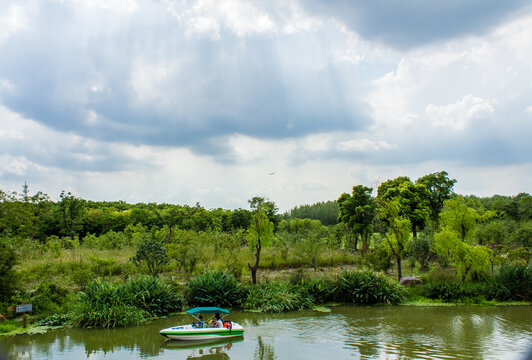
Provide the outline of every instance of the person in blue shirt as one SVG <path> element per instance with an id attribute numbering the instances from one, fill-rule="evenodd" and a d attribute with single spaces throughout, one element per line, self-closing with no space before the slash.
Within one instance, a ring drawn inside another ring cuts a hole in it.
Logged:
<path id="1" fill-rule="evenodd" d="M 192 326 L 196 328 L 203 328 L 204 322 L 203 324 L 203 319 L 202 315 L 199 315 L 198 317 L 198 321 L 197 323 L 195 322 L 192 323 Z"/>

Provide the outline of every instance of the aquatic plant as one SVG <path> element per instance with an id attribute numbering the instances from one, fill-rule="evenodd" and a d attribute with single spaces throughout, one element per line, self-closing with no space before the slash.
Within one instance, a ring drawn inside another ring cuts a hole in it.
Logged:
<path id="1" fill-rule="evenodd" d="M 245 290 L 241 283 L 237 281 L 234 276 L 224 272 L 214 271 L 209 271 L 197 277 L 193 280 L 189 282 L 187 289 L 187 301 L 189 305 L 198 306 L 230 306 L 239 305 L 245 295 Z"/>
<path id="2" fill-rule="evenodd" d="M 130 279 L 128 283 L 115 283 L 100 281 L 95 281 L 89 284 L 84 291 L 80 293 L 79 301 L 71 316 L 74 323 L 82 327 L 96 326 L 105 327 L 125 326 L 143 323 L 148 317 L 168 314 L 169 312 L 181 309 L 183 303 L 182 298 L 175 294 L 169 285 L 163 283 L 160 279 L 152 277 L 144 277 L 135 279 Z"/>
<path id="3" fill-rule="evenodd" d="M 310 308 L 313 304 L 313 298 L 295 285 L 285 282 L 283 283 L 271 283 L 258 286 L 254 286 L 250 288 L 248 296 L 242 306 L 249 309 L 257 309 L 261 312 L 270 313 L 277 313 L 287 311 L 292 311 Z"/>
<path id="4" fill-rule="evenodd" d="M 491 286 L 491 295 L 498 300 L 519 300 L 532 301 L 532 265 L 507 265 L 501 267 Z"/>
<path id="5" fill-rule="evenodd" d="M 370 270 L 344 270 L 342 274 L 338 276 L 332 296 L 336 301 L 340 301 L 345 303 L 366 304 L 374 304 L 379 303 L 396 304 L 403 300 L 404 296 L 404 291 L 399 285 L 383 274 Z"/>

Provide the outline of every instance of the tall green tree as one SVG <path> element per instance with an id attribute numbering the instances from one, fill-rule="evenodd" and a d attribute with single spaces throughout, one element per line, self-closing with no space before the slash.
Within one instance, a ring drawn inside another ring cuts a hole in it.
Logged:
<path id="1" fill-rule="evenodd" d="M 376 205 L 374 200 L 371 196 L 373 189 L 362 185 L 353 186 L 352 195 L 345 193 L 342 194 L 337 201 L 339 208 L 339 213 L 338 220 L 346 225 L 352 231 L 355 236 L 354 247 L 356 252 L 357 248 L 358 237 L 362 240 L 362 250 L 367 252 L 368 246 L 368 236 L 371 231 L 371 225 L 374 218 Z"/>
<path id="2" fill-rule="evenodd" d="M 255 261 L 253 265 L 248 262 L 248 266 L 251 272 L 253 285 L 257 283 L 257 272 L 259 265 L 262 247 L 264 245 L 268 243 L 273 237 L 274 224 L 269 219 L 267 213 L 269 208 L 267 204 L 258 204 L 255 206 L 251 206 L 254 211 L 247 234 L 247 243 L 254 252 L 254 257 Z M 249 204 L 252 204 L 251 199 Z"/>
<path id="3" fill-rule="evenodd" d="M 411 224 L 410 220 L 401 213 L 401 205 L 397 199 L 386 200 L 380 199 L 378 202 L 377 215 L 379 220 L 379 230 L 384 237 L 396 261 L 398 274 L 398 280 L 400 280 L 402 276 L 402 260 L 406 254 L 409 245 Z"/>
<path id="4" fill-rule="evenodd" d="M 59 209 L 61 217 L 61 233 L 66 236 L 72 236 L 76 234 L 81 229 L 82 225 L 82 221 L 85 210 L 86 201 L 82 199 L 78 198 L 74 196 L 69 192 L 62 191 L 60 195 Z"/>
<path id="5" fill-rule="evenodd" d="M 400 214 L 410 220 L 413 237 L 417 237 L 417 232 L 424 228 L 430 212 L 426 198 L 428 197 L 426 187 L 421 184 L 414 185 L 408 177 L 398 177 L 398 178 L 384 182 L 378 187 L 377 194 L 377 198 L 384 201 L 395 200 L 399 204 Z"/>
<path id="6" fill-rule="evenodd" d="M 452 197 L 454 184 L 456 183 L 456 179 L 450 179 L 446 170 L 426 175 L 416 180 L 416 185 L 423 185 L 427 190 L 424 195 L 430 210 L 430 219 L 436 228 L 439 223 L 439 216 L 443 206 L 444 202 Z"/>

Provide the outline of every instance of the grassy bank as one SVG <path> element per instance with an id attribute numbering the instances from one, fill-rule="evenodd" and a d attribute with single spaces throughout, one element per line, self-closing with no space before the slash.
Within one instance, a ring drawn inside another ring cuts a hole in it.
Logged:
<path id="1" fill-rule="evenodd" d="M 478 282 L 465 282 L 453 280 L 441 280 L 442 276 L 433 274 L 424 276 L 425 281 L 422 285 L 404 288 L 386 274 L 365 269 L 342 269 L 334 268 L 329 271 L 316 271 L 312 269 L 291 271 L 281 270 L 266 281 L 254 286 L 226 272 L 211 271 L 198 275 L 187 283 L 147 276 L 133 277 L 126 280 L 111 277 L 106 280 L 100 279 L 89 282 L 81 292 L 74 288 L 68 289 L 53 282 L 47 282 L 40 285 L 37 291 L 24 300 L 34 304 L 34 311 L 30 320 L 32 326 L 54 326 L 66 324 L 83 327 L 116 327 L 142 324 L 152 318 L 162 316 L 191 307 L 212 305 L 271 313 L 324 307 L 332 303 L 340 304 L 371 305 L 379 304 L 417 306 L 490 305 L 530 305 L 532 298 L 532 273 L 529 266 L 502 267 L 498 274 L 489 280 Z M 34 330 L 30 325 L 30 330 L 22 329 L 22 321 L 14 319 L 0 323 L 0 334 L 15 334 Z"/>

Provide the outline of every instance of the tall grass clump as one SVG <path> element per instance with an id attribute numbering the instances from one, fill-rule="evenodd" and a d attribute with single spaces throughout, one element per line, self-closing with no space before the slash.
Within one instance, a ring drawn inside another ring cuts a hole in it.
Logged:
<path id="1" fill-rule="evenodd" d="M 532 301 L 532 265 L 507 265 L 501 267 L 498 274 L 495 277 L 490 287 L 491 293 L 493 297 L 499 300 L 515 300 Z"/>
<path id="2" fill-rule="evenodd" d="M 234 276 L 224 272 L 214 271 L 209 271 L 197 277 L 193 280 L 189 282 L 187 289 L 187 301 L 189 305 L 198 306 L 229 306 L 240 305 L 246 293 L 245 289 L 240 282 L 238 282 Z"/>
<path id="3" fill-rule="evenodd" d="M 84 292 L 80 292 L 79 304 L 73 311 L 71 318 L 75 324 L 81 327 L 105 327 L 103 328 L 137 325 L 146 321 L 149 315 L 146 311 L 139 308 L 131 304 L 133 296 L 126 289 L 126 287 L 121 284 L 99 281 L 94 281 L 87 286 Z"/>
<path id="4" fill-rule="evenodd" d="M 152 277 L 143 277 L 136 279 L 130 279 L 128 283 L 116 283 L 100 281 L 95 281 L 89 284 L 84 291 L 80 293 L 79 303 L 72 313 L 72 321 L 80 327 L 116 327 L 143 324 L 149 317 L 165 315 L 172 311 L 181 309 L 183 300 L 173 292 L 170 286 L 164 283 L 160 279 Z"/>
<path id="5" fill-rule="evenodd" d="M 375 304 L 379 303 L 396 304 L 403 300 L 404 296 L 404 290 L 397 284 L 383 274 L 370 270 L 344 270 L 342 274 L 338 276 L 333 292 L 333 296 L 336 301 L 340 301 L 344 303 L 367 304 Z"/>
<path id="6" fill-rule="evenodd" d="M 298 286 L 285 282 L 283 283 L 274 283 L 252 286 L 249 291 L 249 294 L 242 306 L 249 309 L 257 309 L 261 312 L 268 313 L 277 313 L 287 311 L 292 311 L 310 308 L 313 304 L 313 297 L 301 290 Z"/>
<path id="7" fill-rule="evenodd" d="M 322 304 L 333 299 L 333 291 L 335 287 L 331 279 L 323 277 L 316 278 L 302 279 L 297 283 L 293 282 L 294 279 L 290 279 L 290 281 L 293 285 L 297 285 L 303 296 L 309 296 L 314 304 Z"/>
<path id="8" fill-rule="evenodd" d="M 143 277 L 132 279 L 126 285 L 130 294 L 132 294 L 132 305 L 133 305 L 147 312 L 152 316 L 163 316 L 175 311 L 180 311 L 183 306 L 183 298 L 176 294 L 170 285 L 165 283 L 157 277 L 150 276 Z"/>

